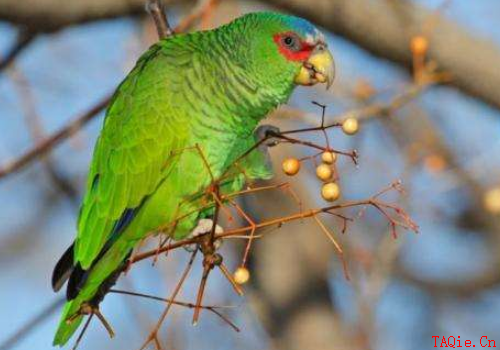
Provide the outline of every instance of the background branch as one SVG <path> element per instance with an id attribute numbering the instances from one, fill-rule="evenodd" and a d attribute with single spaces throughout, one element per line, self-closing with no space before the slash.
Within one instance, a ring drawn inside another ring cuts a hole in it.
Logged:
<path id="1" fill-rule="evenodd" d="M 30 31 L 20 30 L 18 34 L 15 42 L 6 55 L 6 56 L 0 59 L 0 72 L 9 66 L 18 56 L 22 51 L 28 47 L 36 36 L 36 34 Z"/>
<path id="2" fill-rule="evenodd" d="M 165 11 L 164 5 L 161 0 L 148 0 L 147 2 L 146 9 L 154 21 L 158 34 L 159 38 L 162 39 L 173 35 L 174 33 L 169 24 Z"/>
<path id="3" fill-rule="evenodd" d="M 424 29 L 427 19 L 432 18 L 433 30 L 428 32 L 430 39 L 430 57 L 438 62 L 439 66 L 453 75 L 453 84 L 466 93 L 481 99 L 498 108 L 500 107 L 500 95 L 496 93 L 495 87 L 500 85 L 500 72 L 496 67 L 500 59 L 500 50 L 493 43 L 470 34 L 465 28 L 408 0 L 392 1 L 349 0 L 319 0 L 311 7 L 308 0 L 263 0 L 266 2 L 305 17 L 350 40 L 380 57 L 386 58 L 409 68 L 412 62 L 409 46 L 411 36 L 421 33 Z M 143 0 L 98 0 L 78 1 L 36 0 L 19 1 L 15 0 L 0 0 L 0 20 L 6 20 L 34 32 L 57 30 L 65 26 L 98 20 L 143 13 L 144 4 Z M 164 4 L 182 3 L 177 0 L 164 0 Z"/>
<path id="4" fill-rule="evenodd" d="M 93 106 L 86 112 L 72 121 L 57 132 L 39 142 L 19 157 L 12 161 L 0 167 L 0 178 L 1 178 L 18 171 L 34 160 L 46 154 L 63 141 L 77 132 L 86 124 L 95 117 L 108 105 L 111 96 L 107 96 Z"/>
<path id="5" fill-rule="evenodd" d="M 140 15 L 144 14 L 145 0 L 97 0 L 75 1 L 47 0 L 26 0 L 22 1 L 12 0 L 0 0 L 0 20 L 5 20 L 37 32 L 58 30 L 63 27 L 98 20 L 134 15 Z M 174 3 L 181 3 L 181 0 L 162 0 L 167 5 Z"/>
<path id="6" fill-rule="evenodd" d="M 409 48 L 411 37 L 422 32 L 427 20 L 432 17 L 433 30 L 428 33 L 430 41 L 429 56 L 436 61 L 441 69 L 451 73 L 453 79 L 451 83 L 466 93 L 476 97 L 500 109 L 500 95 L 497 90 L 500 85 L 500 71 L 497 66 L 500 61 L 500 50 L 495 44 L 471 34 L 467 29 L 445 18 L 440 14 L 436 14 L 409 0 L 389 1 L 355 0 L 317 0 L 312 7 L 309 0 L 265 0 L 266 2 L 305 17 L 346 38 L 376 55 L 398 63 L 408 68 L 412 66 L 412 56 Z"/>

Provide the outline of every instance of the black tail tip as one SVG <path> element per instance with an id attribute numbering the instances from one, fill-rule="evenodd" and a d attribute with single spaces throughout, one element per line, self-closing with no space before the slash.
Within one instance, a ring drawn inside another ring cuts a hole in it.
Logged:
<path id="1" fill-rule="evenodd" d="M 55 292 L 59 291 L 68 279 L 72 272 L 74 268 L 74 244 L 73 242 L 64 253 L 56 264 L 53 271 L 51 281 L 52 287 Z"/>

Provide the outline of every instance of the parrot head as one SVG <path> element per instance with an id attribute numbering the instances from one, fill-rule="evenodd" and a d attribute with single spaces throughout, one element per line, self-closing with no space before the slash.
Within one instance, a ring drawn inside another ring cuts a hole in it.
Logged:
<path id="1" fill-rule="evenodd" d="M 246 49 L 239 51 L 245 53 L 244 60 L 250 64 L 250 68 L 259 76 L 260 80 L 270 85 L 301 85 L 310 86 L 320 83 L 324 83 L 328 89 L 333 83 L 335 72 L 334 59 L 328 48 L 324 35 L 313 25 L 307 20 L 297 17 L 282 14 L 267 12 L 259 12 L 245 15 L 236 21 L 237 27 L 242 27 L 240 34 L 245 37 L 239 41 Z"/>

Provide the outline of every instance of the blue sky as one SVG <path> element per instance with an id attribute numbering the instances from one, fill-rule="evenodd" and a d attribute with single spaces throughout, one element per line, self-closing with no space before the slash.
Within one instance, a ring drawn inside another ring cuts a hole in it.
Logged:
<path id="1" fill-rule="evenodd" d="M 0 182 L 0 221 L 2 225 L 0 231 L 0 343 L 34 314 L 57 298 L 50 289 L 49 278 L 53 264 L 74 237 L 76 211 L 74 205 L 66 199 L 55 196 L 50 183 L 41 166 L 37 164 Z M 18 66 L 32 88 L 34 102 L 46 133 L 51 133 L 67 123 L 74 116 L 115 88 L 130 68 L 141 49 L 137 23 L 130 19 L 120 19 L 71 28 L 58 33 L 40 37 L 18 60 Z M 496 288 L 465 302 L 452 298 L 441 304 L 439 310 L 434 310 L 435 303 L 427 292 L 403 282 L 395 280 L 390 282 L 377 309 L 381 337 L 376 349 L 427 349 L 430 331 L 478 338 L 482 335 L 499 336 L 500 289 Z M 484 271 L 491 262 L 487 253 L 491 248 L 471 233 L 430 217 L 428 208 L 417 207 L 425 200 L 432 208 L 448 211 L 451 216 L 458 214 L 463 196 L 449 174 L 433 175 L 421 169 L 415 171 L 411 185 L 413 193 L 418 193 L 413 213 L 422 228 L 422 235 L 408 237 L 404 243 L 402 263 L 424 279 L 460 279 Z M 419 107 L 427 112 L 440 128 L 446 141 L 456 152 L 461 163 L 470 168 L 476 179 L 493 185 L 492 177 L 498 177 L 500 167 L 491 159 L 500 159 L 500 112 L 451 88 L 435 88 L 419 99 Z M 362 160 L 359 170 L 349 170 L 348 193 L 354 198 L 368 195 L 400 175 L 402 160 L 397 157 L 397 146 L 387 138 L 380 123 L 369 123 L 356 143 L 361 150 Z M 336 55 L 339 77 L 336 86 L 346 86 L 361 77 L 380 89 L 408 82 L 408 75 L 390 62 L 378 59 L 339 37 L 331 35 L 329 39 Z M 244 345 L 249 349 L 261 349 L 266 341 L 261 328 L 244 304 L 233 314 L 246 331 L 236 336 L 219 322 L 205 322 L 186 337 L 187 349 L 230 349 Z M 9 161 L 32 144 L 25 122 L 18 93 L 10 77 L 4 74 L 0 78 L 0 162 Z M 453 0 L 446 13 L 448 17 L 461 23 L 477 35 L 500 45 L 500 3 L 496 0 Z M 82 190 L 94 141 L 100 128 L 101 118 L 89 124 L 79 136 L 56 149 L 53 155 L 60 173 L 73 180 Z M 115 296 L 106 300 L 104 311 L 112 318 L 119 335 L 114 342 L 104 342 L 115 349 L 139 343 L 145 333 L 136 334 L 135 310 L 128 298 Z M 125 284 L 140 285 L 140 289 L 162 295 L 168 286 L 155 283 L 164 273 L 173 273 L 173 267 L 165 266 L 155 270 L 143 263 Z M 58 315 L 54 315 L 14 349 L 49 349 Z M 313 97 L 332 104 L 329 110 L 333 113 L 349 107 L 348 102 L 318 92 L 301 90 L 296 93 L 290 105 L 316 112 L 309 102 Z M 350 306 L 353 302 L 352 288 L 343 280 L 332 275 L 332 292 L 347 322 L 357 317 Z M 106 335 L 95 322 L 80 349 L 94 349 L 100 347 Z M 0 53 L 5 52 L 15 36 L 9 24 L 0 23 Z M 212 298 L 241 304 L 243 302 L 225 293 Z M 141 307 L 151 308 L 151 321 L 160 310 L 149 302 L 140 302 Z M 432 0 L 420 0 L 423 5 L 434 7 L 442 2 Z M 351 147 L 353 141 L 337 140 L 338 146 Z M 374 159 L 381 170 L 370 172 Z M 181 311 L 179 317 L 188 320 L 189 312 Z M 212 335 L 208 341 L 203 334 L 208 331 Z M 16 247 L 15 253 L 7 247 Z"/>

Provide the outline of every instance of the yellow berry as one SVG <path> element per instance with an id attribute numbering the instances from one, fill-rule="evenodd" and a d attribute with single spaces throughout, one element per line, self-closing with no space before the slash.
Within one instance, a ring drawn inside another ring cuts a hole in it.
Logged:
<path id="1" fill-rule="evenodd" d="M 500 187 L 496 187 L 491 189 L 486 192 L 484 196 L 483 201 L 484 206 L 487 211 L 493 214 L 500 214 Z"/>
<path id="2" fill-rule="evenodd" d="M 425 167 L 431 172 L 437 173 L 443 171 L 446 167 L 447 166 L 446 161 L 441 155 L 437 154 L 431 154 L 426 157 L 424 161 Z"/>
<path id="3" fill-rule="evenodd" d="M 237 284 L 244 284 L 248 282 L 250 278 L 250 274 L 249 270 L 244 267 L 239 267 L 235 272 L 233 276 L 234 279 Z"/>
<path id="4" fill-rule="evenodd" d="M 376 92 L 376 91 L 369 81 L 363 80 L 359 80 L 356 84 L 354 90 L 354 95 L 361 100 L 367 100 L 374 96 Z"/>
<path id="5" fill-rule="evenodd" d="M 331 179 L 333 173 L 331 167 L 327 164 L 320 164 L 316 169 L 316 173 L 317 177 L 323 181 L 327 181 L 330 179 Z"/>
<path id="6" fill-rule="evenodd" d="M 321 191 L 322 197 L 326 200 L 331 202 L 337 200 L 340 196 L 340 187 L 335 183 L 331 182 L 331 183 L 324 184 Z"/>
<path id="7" fill-rule="evenodd" d="M 282 166 L 284 173 L 290 176 L 296 175 L 300 170 L 300 162 L 298 159 L 294 158 L 288 158 L 283 161 Z"/>
<path id="8" fill-rule="evenodd" d="M 346 134 L 351 135 L 356 134 L 359 129 L 359 124 L 357 119 L 353 118 L 347 118 L 342 124 L 342 129 Z"/>
<path id="9" fill-rule="evenodd" d="M 323 153 L 321 157 L 322 161 L 327 164 L 333 164 L 336 160 L 337 156 L 336 153 L 328 151 L 327 151 Z"/>
<path id="10" fill-rule="evenodd" d="M 411 40 L 410 46 L 411 50 L 414 55 L 423 55 L 427 52 L 428 48 L 428 41 L 425 37 L 421 35 L 416 35 L 418 36 L 414 36 Z"/>

